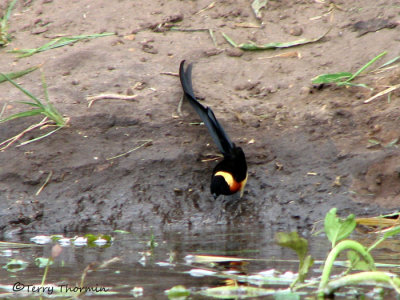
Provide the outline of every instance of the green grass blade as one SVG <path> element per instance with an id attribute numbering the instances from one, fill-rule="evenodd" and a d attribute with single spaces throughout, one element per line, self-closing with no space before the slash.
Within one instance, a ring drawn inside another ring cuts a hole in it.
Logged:
<path id="1" fill-rule="evenodd" d="M 330 29 L 329 30 L 320 36 L 316 38 L 312 39 L 302 39 L 290 42 L 274 42 L 261 45 L 258 45 L 254 43 L 243 43 L 238 45 L 229 37 L 225 34 L 223 34 L 224 37 L 232 46 L 237 47 L 243 50 L 252 51 L 263 50 L 267 50 L 281 48 L 286 48 L 303 45 L 316 42 L 320 40 L 329 33 Z"/>
<path id="2" fill-rule="evenodd" d="M 28 91 L 18 84 L 11 79 L 5 74 L 3 73 L 2 75 L 0 72 L 0 76 L 4 76 L 8 82 L 9 81 L 12 84 L 22 92 L 37 103 L 38 105 L 42 105 L 40 101 L 33 95 Z"/>
<path id="3" fill-rule="evenodd" d="M 11 50 L 7 52 L 14 53 L 23 53 L 17 58 L 21 58 L 30 56 L 37 53 L 65 46 L 82 40 L 108 36 L 115 35 L 115 33 L 105 32 L 107 33 L 93 34 L 89 35 L 69 36 L 56 38 L 52 40 L 44 45 L 40 47 L 32 49 L 23 49 Z"/>
<path id="4" fill-rule="evenodd" d="M 10 40 L 10 37 L 8 33 L 8 21 L 10 17 L 11 13 L 12 10 L 17 0 L 13 0 L 9 5 L 4 16 L 0 20 L 0 46 L 4 46 L 7 45 Z"/>
<path id="5" fill-rule="evenodd" d="M 47 133 L 35 138 L 21 143 L 19 146 L 21 146 L 37 141 L 42 139 L 54 133 L 62 128 L 64 126 L 58 126 L 57 128 Z"/>
<path id="6" fill-rule="evenodd" d="M 38 115 L 43 113 L 44 112 L 43 109 L 34 109 L 30 110 L 14 114 L 4 119 L 0 120 L 0 122 L 4 122 L 19 118 L 26 117 L 28 117 Z"/>
<path id="7" fill-rule="evenodd" d="M 224 37 L 229 44 L 234 47 L 238 47 L 238 46 L 229 36 L 222 32 L 223 37 Z"/>
<path id="8" fill-rule="evenodd" d="M 371 246 L 369 247 L 368 252 L 372 251 L 375 248 L 382 242 L 392 236 L 400 234 L 400 226 L 397 226 L 392 228 L 386 232 L 385 233 L 381 239 L 380 239 Z"/>
<path id="9" fill-rule="evenodd" d="M 341 81 L 350 78 L 353 74 L 349 72 L 337 72 L 339 73 L 327 74 L 323 74 L 316 77 L 312 79 L 312 83 L 315 84 L 324 84 L 340 82 Z"/>
<path id="10" fill-rule="evenodd" d="M 6 52 L 13 53 L 25 53 L 23 54 L 18 56 L 18 58 L 21 58 L 30 56 L 36 53 L 37 53 L 36 49 L 22 49 L 20 50 L 9 50 Z"/>
<path id="11" fill-rule="evenodd" d="M 47 43 L 37 48 L 31 49 L 27 49 L 30 50 L 34 50 L 34 53 L 36 53 L 44 51 L 50 49 L 52 49 L 52 46 L 58 42 L 61 38 L 56 38 Z"/>
<path id="12" fill-rule="evenodd" d="M 372 59 L 366 64 L 362 67 L 348 79 L 347 80 L 348 82 L 352 80 L 365 70 L 367 68 L 371 65 L 376 61 L 382 57 L 387 54 L 387 51 L 384 51 Z"/>
<path id="13" fill-rule="evenodd" d="M 371 88 L 365 84 L 357 84 L 346 81 L 342 82 L 338 82 L 337 85 L 340 86 L 350 86 L 361 87 L 366 88 L 372 90 L 374 89 L 372 88 Z"/>
<path id="14" fill-rule="evenodd" d="M 61 114 L 54 108 L 54 106 L 49 103 L 48 107 L 47 105 L 43 114 L 44 114 L 55 122 L 57 126 L 63 126 L 65 125 L 65 121 Z"/>
<path id="15" fill-rule="evenodd" d="M 8 78 L 13 79 L 21 77 L 31 72 L 32 72 L 38 68 L 38 66 L 34 66 L 36 67 L 33 67 L 20 71 L 8 73 L 6 75 Z M 0 83 L 7 81 L 6 77 L 4 77 L 4 75 L 0 73 Z"/>
<path id="16" fill-rule="evenodd" d="M 382 65 L 377 68 L 378 69 L 380 69 L 392 64 L 396 63 L 400 58 L 400 56 L 398 56 L 388 61 Z"/>
<path id="17" fill-rule="evenodd" d="M 58 126 L 62 126 L 65 125 L 65 121 L 61 114 L 60 114 L 54 106 L 50 103 L 48 93 L 48 88 L 44 73 L 42 73 L 42 84 L 46 102 L 47 104 L 44 108 L 45 111 L 44 114 L 54 121 Z"/>
<path id="18" fill-rule="evenodd" d="M 42 46 L 37 48 L 29 49 L 22 49 L 10 50 L 6 52 L 13 53 L 20 53 L 22 54 L 17 57 L 20 58 L 27 57 L 40 52 L 44 51 L 48 49 L 51 49 L 51 46 L 56 43 L 59 39 L 60 38 L 55 38 L 57 39 L 54 39 Z"/>
<path id="19" fill-rule="evenodd" d="M 93 34 L 89 35 L 85 35 L 71 36 L 71 38 L 76 39 L 88 39 L 102 37 L 108 36 L 115 35 L 115 33 L 109 32 L 103 32 L 105 33 Z"/>
<path id="20" fill-rule="evenodd" d="M 8 7 L 6 12 L 2 19 L 2 23 L 1 25 L 2 29 L 6 26 L 10 17 L 11 13 L 12 10 L 17 1 L 18 0 L 13 0 L 15 1 L 12 1 Z"/>
<path id="21" fill-rule="evenodd" d="M 33 102 L 23 101 L 18 101 L 18 103 L 24 104 L 32 106 L 42 108 L 42 109 L 45 108 L 41 105 Z"/>

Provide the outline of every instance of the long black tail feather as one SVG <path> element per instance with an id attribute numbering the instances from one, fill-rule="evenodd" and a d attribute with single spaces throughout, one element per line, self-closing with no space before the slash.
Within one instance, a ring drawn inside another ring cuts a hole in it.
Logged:
<path id="1" fill-rule="evenodd" d="M 235 147 L 221 125 L 216 118 L 213 112 L 210 107 L 205 107 L 199 103 L 194 94 L 192 86 L 191 74 L 192 72 L 192 64 L 189 64 L 185 71 L 184 65 L 185 61 L 183 60 L 180 65 L 179 73 L 182 86 L 185 96 L 196 111 L 208 129 L 210 134 L 218 148 L 224 156 L 228 156 L 232 154 L 232 151 Z"/>

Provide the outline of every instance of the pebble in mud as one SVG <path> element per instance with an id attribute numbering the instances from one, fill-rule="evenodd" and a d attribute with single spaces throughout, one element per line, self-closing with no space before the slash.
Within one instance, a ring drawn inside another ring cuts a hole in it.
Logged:
<path id="1" fill-rule="evenodd" d="M 210 49 L 206 50 L 205 49 L 204 53 L 206 57 L 214 56 L 220 54 L 223 50 L 215 48 Z"/>
<path id="2" fill-rule="evenodd" d="M 143 45 L 142 46 L 142 50 L 147 53 L 152 54 L 158 54 L 158 50 L 156 48 L 155 49 L 153 45 L 149 44 L 145 44 Z"/>
<path id="3" fill-rule="evenodd" d="M 287 28 L 286 31 L 287 33 L 293 36 L 299 36 L 303 34 L 303 30 L 302 28 L 298 26 L 293 26 L 295 27 Z"/>
<path id="4" fill-rule="evenodd" d="M 147 53 L 152 54 L 158 54 L 158 50 L 156 49 L 152 43 L 154 42 L 154 39 L 148 39 L 150 40 L 146 40 L 140 43 L 142 46 L 142 50 Z"/>

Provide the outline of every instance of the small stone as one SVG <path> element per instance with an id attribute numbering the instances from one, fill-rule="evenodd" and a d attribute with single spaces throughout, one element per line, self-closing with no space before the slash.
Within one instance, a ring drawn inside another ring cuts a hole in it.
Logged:
<path id="1" fill-rule="evenodd" d="M 246 82 L 239 84 L 235 86 L 235 90 L 239 91 L 244 90 L 245 90 L 249 91 L 253 89 L 258 85 L 259 85 L 260 82 L 259 81 L 255 82 L 251 82 L 250 81 Z"/>
<path id="2" fill-rule="evenodd" d="M 181 14 L 172 15 L 165 18 L 164 21 L 166 23 L 174 23 L 182 21 L 184 17 L 183 18 L 183 14 L 179 13 Z"/>
<path id="3" fill-rule="evenodd" d="M 31 33 L 36 35 L 39 34 L 43 33 L 49 30 L 47 29 L 49 28 L 43 27 L 39 28 L 37 28 L 32 30 Z"/>
<path id="4" fill-rule="evenodd" d="M 310 87 L 304 86 L 300 89 L 300 94 L 303 95 L 309 94 L 310 92 Z"/>
<path id="5" fill-rule="evenodd" d="M 227 56 L 234 57 L 241 57 L 243 55 L 244 51 L 238 48 L 229 48 L 226 52 Z"/>
<path id="6" fill-rule="evenodd" d="M 210 56 L 214 56 L 219 54 L 223 51 L 221 49 L 213 48 L 211 49 L 205 50 L 204 52 L 205 56 L 210 57 Z"/>
<path id="7" fill-rule="evenodd" d="M 289 34 L 293 36 L 299 36 L 303 34 L 303 29 L 300 27 L 293 27 L 295 28 L 291 28 L 289 31 Z"/>
<path id="8" fill-rule="evenodd" d="M 145 44 L 143 45 L 142 46 L 142 50 L 147 53 L 152 54 L 158 54 L 158 50 L 154 48 L 154 46 L 153 45 Z"/>
<path id="9" fill-rule="evenodd" d="M 126 91 L 126 95 L 130 95 L 128 96 L 133 95 L 134 95 L 134 93 L 132 89 L 133 88 L 128 88 Z"/>

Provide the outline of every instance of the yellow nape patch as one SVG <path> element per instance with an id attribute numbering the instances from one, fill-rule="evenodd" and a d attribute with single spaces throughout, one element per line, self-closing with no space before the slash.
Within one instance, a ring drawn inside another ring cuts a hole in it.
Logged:
<path id="1" fill-rule="evenodd" d="M 230 188 L 232 191 L 233 184 L 234 186 L 236 182 L 233 178 L 232 174 L 229 173 L 224 171 L 219 171 L 215 173 L 214 176 L 221 176 L 223 177 Z"/>
<path id="2" fill-rule="evenodd" d="M 240 190 L 240 197 L 242 197 L 244 192 L 244 188 L 247 182 L 248 173 L 247 175 L 246 173 L 246 178 L 241 182 L 236 182 L 233 177 L 232 174 L 229 173 L 224 171 L 219 171 L 215 173 L 214 176 L 222 176 L 228 185 L 230 189 L 231 192 L 234 193 Z"/>

